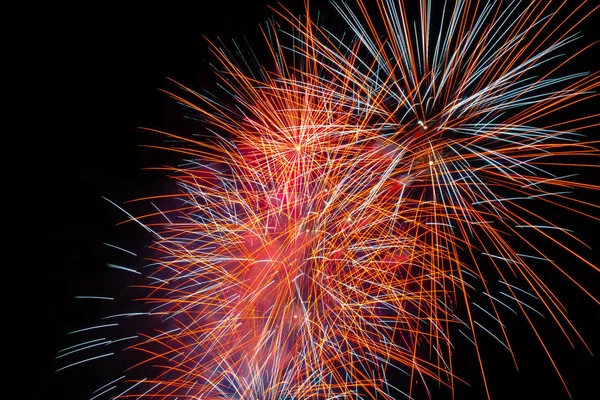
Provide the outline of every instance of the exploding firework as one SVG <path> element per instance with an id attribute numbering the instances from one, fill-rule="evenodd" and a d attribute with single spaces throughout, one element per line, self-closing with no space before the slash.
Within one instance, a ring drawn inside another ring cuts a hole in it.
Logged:
<path id="1" fill-rule="evenodd" d="M 148 310 L 111 316 L 151 319 L 151 329 L 115 339 L 90 339 L 60 353 L 60 358 L 103 345 L 133 341 L 126 349 L 144 355 L 130 366 L 125 376 L 98 389 L 93 397 L 206 399 L 413 398 L 434 383 L 452 391 L 463 379 L 454 372 L 454 336 L 472 342 L 489 398 L 481 337 L 491 338 L 517 361 L 504 320 L 507 311 L 525 318 L 566 387 L 550 351 L 536 328 L 534 316 L 545 314 L 569 340 L 582 340 L 557 295 L 531 263 L 545 262 L 573 282 L 597 304 L 598 300 L 537 244 L 536 235 L 597 270 L 568 244 L 577 238 L 528 205 L 533 200 L 585 215 L 596 206 L 568 196 L 572 189 L 597 189 L 592 185 L 576 182 L 571 174 L 558 173 L 558 167 L 584 167 L 586 157 L 598 155 L 593 143 L 578 131 L 597 125 L 597 114 L 558 122 L 547 117 L 596 95 L 591 91 L 600 85 L 599 73 L 560 73 L 574 56 L 559 56 L 578 36 L 575 28 L 592 10 L 584 4 L 564 14 L 563 5 L 458 2 L 436 9 L 424 0 L 415 11 L 397 2 L 378 0 L 372 10 L 364 2 L 332 3 L 353 35 L 336 37 L 308 15 L 301 19 L 284 10 L 276 12 L 288 29 L 273 21 L 264 28 L 274 68 L 252 68 L 246 57 L 212 44 L 223 89 L 230 97 L 230 103 L 183 87 L 168 93 L 204 123 L 215 137 L 207 142 L 159 132 L 179 142 L 165 149 L 184 155 L 184 164 L 166 170 L 177 185 L 177 192 L 136 200 L 171 204 L 144 215 L 126 215 L 153 235 L 145 283 L 136 286 Z M 63 366 L 58 370 L 114 354 L 108 352 Z M 113 322 L 82 329 L 88 333 L 117 324 Z M 405 374 L 406 380 L 387 378 Z"/>

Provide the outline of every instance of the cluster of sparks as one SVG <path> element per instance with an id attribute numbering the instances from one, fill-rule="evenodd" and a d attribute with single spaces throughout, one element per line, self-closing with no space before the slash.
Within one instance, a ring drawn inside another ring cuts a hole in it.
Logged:
<path id="1" fill-rule="evenodd" d="M 131 218 L 155 236 L 144 300 L 153 306 L 150 311 L 114 317 L 159 317 L 163 326 L 124 339 L 85 341 L 59 356 L 128 339 L 136 342 L 128 347 L 146 355 L 130 372 L 152 365 L 153 375 L 142 379 L 125 376 L 98 389 L 92 398 L 175 399 L 253 399 L 414 398 L 416 381 L 428 394 L 431 381 L 448 387 L 451 392 L 462 380 L 453 369 L 453 338 L 457 335 L 473 344 L 487 392 L 480 336 L 490 336 L 516 360 L 502 316 L 511 313 L 523 315 L 553 364 L 553 358 L 534 324 L 536 313 L 551 318 L 569 341 L 582 340 L 558 298 L 530 264 L 543 262 L 563 274 L 598 304 L 598 300 L 528 238 L 533 232 L 597 270 L 563 242 L 577 238 L 528 206 L 532 199 L 588 216 L 583 207 L 596 207 L 568 196 L 573 189 L 597 189 L 554 172 L 559 165 L 585 166 L 585 157 L 598 155 L 593 143 L 574 130 L 597 125 L 594 115 L 539 127 L 535 122 L 591 97 L 600 83 L 598 73 L 560 74 L 572 57 L 559 57 L 560 50 L 579 37 L 576 27 L 591 11 L 583 6 L 567 12 L 549 2 L 492 3 L 463 0 L 437 10 L 439 18 L 428 0 L 420 0 L 416 24 L 400 1 L 377 0 L 372 10 L 359 0 L 354 5 L 333 2 L 354 38 L 337 37 L 309 17 L 299 18 L 286 11 L 277 11 L 278 19 L 292 28 L 286 31 L 275 21 L 263 29 L 274 64 L 272 68 L 251 68 L 248 60 L 213 44 L 223 88 L 234 100 L 228 104 L 182 86 L 182 94 L 169 94 L 200 117 L 214 134 L 214 141 L 198 141 L 160 132 L 182 143 L 168 148 L 185 155 L 186 163 L 166 170 L 178 184 L 179 192 L 139 200 L 176 199 L 178 206 Z M 90 334 L 119 325 L 112 323 L 81 330 Z M 399 386 L 387 376 L 406 375 L 406 385 Z M 483 293 L 486 304 L 473 302 L 471 293 Z M 100 358 L 110 353 L 70 364 L 65 367 Z M 525 250 L 516 250 L 515 237 Z M 127 383 L 119 395 L 116 386 Z"/>

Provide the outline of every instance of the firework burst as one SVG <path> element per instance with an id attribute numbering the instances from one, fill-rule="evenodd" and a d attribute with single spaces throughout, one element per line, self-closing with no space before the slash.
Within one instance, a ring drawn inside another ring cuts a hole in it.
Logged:
<path id="1" fill-rule="evenodd" d="M 576 237 L 527 205 L 533 199 L 591 217 L 585 209 L 597 207 L 568 196 L 572 189 L 597 189 L 556 172 L 556 166 L 585 167 L 584 157 L 598 155 L 593 141 L 586 142 L 579 130 L 597 125 L 597 115 L 550 123 L 541 122 L 547 116 L 592 97 L 600 82 L 599 73 L 559 74 L 571 58 L 558 54 L 579 36 L 574 29 L 592 10 L 582 5 L 557 22 L 562 6 L 540 4 L 458 2 L 436 10 L 424 0 L 415 14 L 400 3 L 378 0 L 372 10 L 364 3 L 332 3 L 353 34 L 351 39 L 335 36 L 310 17 L 300 19 L 285 10 L 276 12 L 289 30 L 272 21 L 264 29 L 274 67 L 254 69 L 242 58 L 213 43 L 223 89 L 232 97 L 230 104 L 180 85 L 180 91 L 167 93 L 204 121 L 215 138 L 207 143 L 160 132 L 180 142 L 167 149 L 184 155 L 186 162 L 166 170 L 178 185 L 177 193 L 137 200 L 171 199 L 178 205 L 131 218 L 155 236 L 147 282 L 139 286 L 150 309 L 137 315 L 159 319 L 162 327 L 138 334 L 129 349 L 145 355 L 130 371 L 152 371 L 144 378 L 126 378 L 127 388 L 115 397 L 110 384 L 96 392 L 116 398 L 158 398 L 201 399 L 414 398 L 420 380 L 427 395 L 432 381 L 453 390 L 462 379 L 453 372 L 453 336 L 459 333 L 473 344 L 487 393 L 481 336 L 491 337 L 516 360 L 502 315 L 507 310 L 525 317 L 561 378 L 551 354 L 535 326 L 534 314 L 546 314 L 569 341 L 582 340 L 557 296 L 531 264 L 531 260 L 542 261 L 555 268 L 594 300 L 599 301 L 530 238 L 529 230 L 593 268 L 599 270 L 565 243 Z M 401 387 L 386 377 L 400 373 L 408 377 Z M 82 350 L 105 342 L 81 343 Z M 536 308 L 527 302 L 535 297 Z"/>

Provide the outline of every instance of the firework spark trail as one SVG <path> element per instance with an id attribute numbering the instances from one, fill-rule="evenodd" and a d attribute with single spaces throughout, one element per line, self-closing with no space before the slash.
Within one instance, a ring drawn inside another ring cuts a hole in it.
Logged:
<path id="1" fill-rule="evenodd" d="M 437 212 L 433 223 L 437 225 L 435 237 L 447 248 L 452 247 L 458 235 L 471 253 L 478 246 L 495 268 L 502 283 L 514 275 L 535 294 L 570 342 L 568 330 L 581 339 L 555 295 L 528 265 L 524 257 L 513 250 L 500 230 L 487 222 L 491 217 L 506 230 L 530 244 L 533 255 L 547 260 L 572 280 L 566 271 L 551 261 L 520 232 L 520 228 L 532 228 L 593 268 L 597 269 L 548 232 L 549 228 L 563 232 L 570 240 L 575 237 L 518 202 L 535 198 L 581 213 L 562 201 L 568 199 L 560 189 L 597 188 L 554 175 L 548 167 L 553 163 L 546 160 L 552 156 L 597 156 L 594 143 L 579 143 L 580 135 L 572 131 L 578 122 L 582 128 L 598 125 L 585 119 L 544 127 L 534 127 L 534 122 L 551 113 L 595 96 L 593 91 L 600 83 L 600 75 L 583 73 L 554 77 L 555 73 L 575 56 L 567 57 L 548 73 L 529 75 L 559 56 L 557 52 L 578 37 L 574 30 L 581 20 L 573 17 L 583 4 L 561 21 L 557 21 L 548 4 L 534 3 L 524 6 L 514 3 L 504 7 L 488 4 L 481 9 L 478 2 L 460 2 L 442 11 L 451 15 L 447 26 L 443 24 L 437 39 L 430 38 L 431 3 L 423 1 L 419 10 L 420 28 L 411 33 L 406 8 L 393 2 L 381 0 L 377 2 L 378 13 L 371 13 L 362 1 L 357 2 L 359 13 L 355 14 L 347 3 L 333 3 L 356 35 L 364 50 L 358 64 L 337 49 L 347 51 L 342 42 L 330 37 L 329 43 L 317 43 L 318 51 L 336 62 L 327 65 L 333 75 L 352 76 L 358 91 L 352 100 L 369 105 L 368 110 L 382 121 L 379 131 L 400 149 L 405 146 L 411 151 L 394 172 L 428 159 L 430 166 L 429 182 L 424 182 L 422 190 L 428 189 Z M 500 327 L 502 340 L 485 330 L 510 350 L 510 343 L 494 301 L 489 301 L 492 312 Z M 517 300 L 517 306 L 530 323 L 555 368 L 554 361 L 529 317 L 531 307 Z M 463 285 L 464 262 L 449 263 L 444 273 L 459 276 Z M 476 275 L 480 276 L 484 292 L 490 292 L 483 278 L 490 278 L 473 253 Z M 476 322 L 472 318 L 466 287 L 448 287 L 449 292 L 464 293 L 471 327 Z M 507 187 L 519 195 L 511 199 L 502 195 Z M 548 190 L 541 183 L 557 186 L 560 191 Z M 571 131 L 554 129 L 570 124 Z M 516 300 L 517 295 L 510 286 L 510 297 Z M 448 244 L 438 235 L 445 231 Z M 473 340 L 477 348 L 477 335 L 473 329 Z M 575 282 L 585 292 L 598 302 L 589 292 Z"/>
<path id="2" fill-rule="evenodd" d="M 137 339 L 129 348 L 146 356 L 127 373 L 153 366 L 154 377 L 122 379 L 129 383 L 116 398 L 219 398 L 268 399 L 413 397 L 417 376 L 426 388 L 433 381 L 453 389 L 461 379 L 454 374 L 451 335 L 456 329 L 474 344 L 487 392 L 479 336 L 491 336 L 516 359 L 499 309 L 503 307 L 525 316 L 554 366 L 553 360 L 530 316 L 544 311 L 571 343 L 573 334 L 585 344 L 553 291 L 527 262 L 534 259 L 548 262 L 599 302 L 529 239 L 529 230 L 542 236 L 597 270 L 564 243 L 576 237 L 524 204 L 534 199 L 588 216 L 581 206 L 598 207 L 568 197 L 573 188 L 598 189 L 575 181 L 572 174 L 555 175 L 553 167 L 568 157 L 593 157 L 598 151 L 576 130 L 598 125 L 594 116 L 537 127 L 540 118 L 592 97 L 600 82 L 599 73 L 556 74 L 571 57 L 559 60 L 558 53 L 579 36 L 574 30 L 586 15 L 554 21 L 551 5 L 462 2 L 443 8 L 438 36 L 431 34 L 435 17 L 430 2 L 421 0 L 416 25 L 402 3 L 378 0 L 375 13 L 359 0 L 356 13 L 346 3 L 332 2 L 355 36 L 351 41 L 337 37 L 308 16 L 301 20 L 285 10 L 276 12 L 292 29 L 279 30 L 273 21 L 263 31 L 276 68 L 254 70 L 245 60 L 214 43 L 212 49 L 220 65 L 221 86 L 235 101 L 235 107 L 180 85 L 182 94 L 166 93 L 198 115 L 216 135 L 211 144 L 159 132 L 181 142 L 166 149 L 186 156 L 185 166 L 164 169 L 178 183 L 178 193 L 139 200 L 176 199 L 178 206 L 130 218 L 155 235 L 149 283 L 141 286 L 151 310 L 137 315 L 161 317 L 161 329 L 115 340 L 96 339 L 65 350 L 64 356 L 108 343 Z M 396 388 L 385 376 L 393 367 L 410 377 L 407 387 Z M 519 252 L 505 233 L 518 238 L 530 251 Z M 97 390 L 96 397 L 117 389 L 113 381 Z M 468 300 L 473 292 L 483 292 L 487 303 Z M 65 366 L 110 356 L 110 352 Z M 466 311 L 461 319 L 454 313 L 462 304 Z M 503 285 L 500 293 L 491 288 L 494 280 Z M 543 64 L 558 64 L 545 74 Z M 130 268 L 113 265 L 127 272 L 140 273 Z M 88 328 L 105 329 L 117 323 Z M 135 312 L 110 317 L 132 317 Z"/>
<path id="3" fill-rule="evenodd" d="M 420 221 L 420 217 L 412 216 L 413 207 L 404 207 L 402 198 L 393 199 L 382 189 L 391 170 L 385 159 L 372 156 L 380 151 L 349 144 L 343 126 L 355 126 L 348 112 L 337 110 L 339 102 L 324 102 L 322 86 L 315 96 L 311 89 L 318 86 L 281 76 L 266 82 L 250 82 L 223 58 L 228 74 L 242 80 L 230 88 L 246 106 L 242 126 L 226 127 L 236 134 L 235 142 L 211 149 L 211 161 L 225 170 L 192 168 L 178 171 L 185 198 L 182 209 L 168 211 L 166 224 L 147 224 L 163 238 L 154 247 L 164 255 L 155 261 L 162 266 L 156 270 L 157 278 L 168 268 L 177 275 L 160 283 L 146 300 L 159 302 L 163 313 L 180 321 L 176 337 L 151 338 L 133 348 L 164 348 L 146 362 L 156 362 L 158 357 L 173 362 L 172 354 L 190 350 L 174 368 L 186 374 L 162 383 L 160 394 L 181 395 L 198 380 L 206 382 L 191 395 L 217 395 L 218 391 L 234 390 L 240 398 L 298 398 L 349 395 L 360 385 L 366 391 L 381 386 L 380 360 L 392 358 L 412 367 L 418 367 L 422 374 L 437 376 L 442 368 L 413 355 L 410 335 L 419 330 L 419 321 L 431 320 L 431 310 L 441 308 L 429 292 L 435 284 L 424 260 L 432 251 L 423 239 L 413 237 L 405 221 Z M 419 235 L 431 234 L 432 229 L 424 225 Z M 184 347 L 171 344 L 172 340 L 190 342 Z M 210 323 L 192 315 L 210 315 Z M 408 333 L 404 343 L 397 345 L 403 331 Z M 387 309 L 388 319 L 382 319 L 380 308 Z M 390 204 L 398 210 L 391 217 L 388 211 Z M 222 119 L 214 118 L 214 123 L 224 128 Z M 422 206 L 419 215 L 427 213 L 427 206 Z M 283 122 L 272 116 L 287 117 Z M 365 149 L 371 156 L 361 156 Z M 252 96 L 251 102 L 241 96 Z M 175 298 L 167 300 L 162 293 Z M 200 159 L 208 154 L 195 154 Z"/>

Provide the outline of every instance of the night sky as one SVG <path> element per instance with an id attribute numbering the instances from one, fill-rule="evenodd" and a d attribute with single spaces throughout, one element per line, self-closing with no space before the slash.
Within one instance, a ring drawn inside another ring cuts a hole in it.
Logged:
<path id="1" fill-rule="evenodd" d="M 46 228 L 39 244 L 41 259 L 35 266 L 42 287 L 40 296 L 43 324 L 37 324 L 41 336 L 37 340 L 35 358 L 41 384 L 35 384 L 36 395 L 19 397 L 53 399 L 89 399 L 98 379 L 106 375 L 105 383 L 117 374 L 110 373 L 111 363 L 90 364 L 55 373 L 62 364 L 53 360 L 57 350 L 75 343 L 65 333 L 95 323 L 106 314 L 108 305 L 75 300 L 73 296 L 93 294 L 118 297 L 130 283 L 128 275 L 105 268 L 107 263 L 127 262 L 126 257 L 102 244 L 109 243 L 142 252 L 150 238 L 139 227 L 116 226 L 125 216 L 102 197 L 120 204 L 131 199 L 169 191 L 172 184 L 160 173 L 143 169 L 177 163 L 178 157 L 167 152 L 145 148 L 139 145 L 160 145 L 165 139 L 138 127 L 154 128 L 185 135 L 204 132 L 200 124 L 185 117 L 186 111 L 158 89 L 177 89 L 167 78 L 172 78 L 195 89 L 215 89 L 215 76 L 209 64 L 213 60 L 204 36 L 213 39 L 220 37 L 227 44 L 234 38 L 262 44 L 258 25 L 273 13 L 266 5 L 275 5 L 276 1 L 212 1 L 210 9 L 170 5 L 123 9 L 101 5 L 51 11 L 58 17 L 46 22 L 39 38 L 39 54 L 35 57 L 41 77 L 50 90 L 35 95 L 42 96 L 52 111 L 43 131 L 36 133 L 41 155 L 39 167 L 42 177 L 36 190 L 40 215 Z M 521 371 L 517 373 L 507 352 L 493 343 L 485 349 L 484 359 L 493 399 L 568 399 L 544 352 L 521 317 L 507 322 Z M 538 323 L 576 400 L 592 399 L 600 377 L 600 364 L 577 341 L 573 350 L 560 335 L 548 320 Z M 595 353 L 600 353 L 600 308 L 552 270 L 548 272 L 548 279 L 564 302 L 573 321 Z M 467 343 L 457 344 L 457 368 L 475 387 L 458 387 L 458 399 L 483 399 L 476 360 Z M 600 224 L 581 217 L 558 217 L 594 248 L 600 247 L 596 233 Z M 600 295 L 598 276 L 568 257 L 565 266 L 596 295 Z M 600 22 L 599 12 L 582 26 L 585 35 L 582 44 L 600 39 L 595 28 Z M 570 67 L 575 71 L 600 69 L 600 61 L 594 59 L 593 50 Z M 599 182 L 594 172 L 583 172 L 582 180 Z M 596 195 L 582 193 L 579 198 L 598 203 Z M 335 14 L 327 8 L 325 18 L 336 26 Z M 598 102 L 585 104 L 590 113 L 598 112 Z M 591 252 L 584 252 L 592 261 L 600 259 Z M 586 131 L 590 135 L 600 134 L 600 128 Z M 470 354 L 461 357 L 460 349 Z"/>

